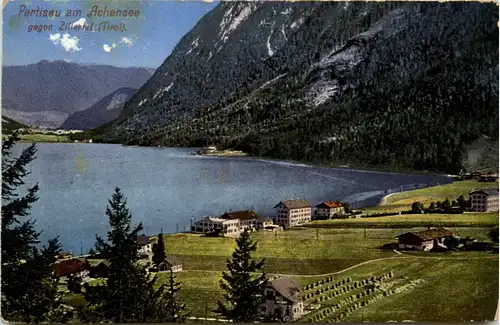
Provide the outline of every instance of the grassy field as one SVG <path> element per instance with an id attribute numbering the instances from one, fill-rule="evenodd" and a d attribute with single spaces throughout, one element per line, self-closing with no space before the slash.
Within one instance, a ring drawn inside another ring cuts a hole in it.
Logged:
<path id="1" fill-rule="evenodd" d="M 488 213 L 479 213 L 467 212 L 463 214 L 420 214 L 398 215 L 381 217 L 365 218 L 338 219 L 314 221 L 305 225 L 304 227 L 313 228 L 340 228 L 344 227 L 353 228 L 390 228 L 440 226 L 443 227 L 486 227 L 495 226 L 499 224 L 498 213 L 494 212 Z"/>
<path id="2" fill-rule="evenodd" d="M 486 252 L 428 253 L 417 253 L 400 255 L 392 251 L 377 249 L 377 247 L 393 242 L 396 235 L 415 229 L 408 228 L 366 229 L 366 236 L 364 229 L 297 228 L 296 230 L 280 233 L 277 238 L 271 233 L 253 233 L 252 238 L 258 241 L 258 249 L 254 256 L 266 259 L 265 271 L 269 275 L 280 274 L 294 278 L 303 285 L 324 278 L 326 274 L 342 273 L 334 276 L 342 278 L 349 276 L 355 279 L 378 274 L 393 268 L 401 276 L 411 277 L 415 275 L 434 285 L 442 277 L 448 277 L 450 281 L 457 281 L 457 273 L 448 273 L 454 270 L 467 269 L 465 277 L 460 276 L 460 286 L 451 290 L 465 296 L 470 288 L 483 286 L 487 276 L 495 283 L 498 279 L 498 257 Z M 183 262 L 183 271 L 175 275 L 182 284 L 182 297 L 186 302 L 192 315 L 198 317 L 216 317 L 213 311 L 222 295 L 219 285 L 222 273 L 226 268 L 226 260 L 233 251 L 235 244 L 232 238 L 213 238 L 190 234 L 165 235 L 167 253 L 179 256 Z M 409 311 L 416 313 L 413 318 L 387 305 L 372 319 L 385 320 L 410 319 L 423 319 L 425 308 L 432 308 L 427 306 L 427 301 L 422 295 L 418 303 L 423 305 Z M 454 321 L 460 317 L 471 317 L 478 320 L 490 313 L 491 303 L 485 302 L 488 297 L 497 297 L 498 293 L 489 287 L 484 296 L 475 297 L 471 305 L 477 306 L 484 303 L 485 308 L 475 314 L 469 309 L 464 315 L 456 308 Z M 454 233 L 462 237 L 468 236 L 481 240 L 487 240 L 489 228 L 464 228 L 450 228 Z M 469 276 L 469 265 L 476 267 L 484 264 L 484 268 L 477 277 Z M 432 300 L 434 305 L 441 294 L 428 287 L 424 291 L 436 295 Z M 160 282 L 166 281 L 169 273 L 159 273 Z M 438 290 L 443 290 L 452 284 L 446 283 Z M 448 302 L 444 300 L 439 302 L 438 306 L 443 306 Z M 365 315 L 365 320 L 371 320 L 369 315 Z M 369 261 L 380 258 L 383 260 L 373 262 Z M 399 299 L 397 295 L 387 299 Z M 363 262 L 368 263 L 355 266 Z M 464 307 L 465 300 L 460 307 Z"/>
<path id="3" fill-rule="evenodd" d="M 447 198 L 451 201 L 462 195 L 467 199 L 470 191 L 471 191 L 475 188 L 494 187 L 498 188 L 499 184 L 498 182 L 479 182 L 476 180 L 467 180 L 463 181 L 458 181 L 448 184 L 405 192 L 395 193 L 387 197 L 381 204 L 383 206 L 385 205 L 398 207 L 405 206 L 411 207 L 411 203 L 418 201 L 427 205 L 432 202 L 443 201 Z"/>

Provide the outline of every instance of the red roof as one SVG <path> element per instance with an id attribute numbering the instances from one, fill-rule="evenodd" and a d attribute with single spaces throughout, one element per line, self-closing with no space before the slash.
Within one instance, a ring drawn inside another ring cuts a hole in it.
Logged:
<path id="1" fill-rule="evenodd" d="M 321 208 L 323 207 L 330 208 L 338 208 L 342 207 L 342 203 L 338 201 L 325 201 L 315 207 Z"/>
<path id="2" fill-rule="evenodd" d="M 56 276 L 60 277 L 65 276 L 76 273 L 86 270 L 90 269 L 90 265 L 87 261 L 83 261 L 79 259 L 70 259 L 54 263 L 52 266 L 52 268 Z"/>

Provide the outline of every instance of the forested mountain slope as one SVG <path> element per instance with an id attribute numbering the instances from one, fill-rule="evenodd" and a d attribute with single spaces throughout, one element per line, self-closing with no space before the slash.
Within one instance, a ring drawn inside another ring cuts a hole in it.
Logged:
<path id="1" fill-rule="evenodd" d="M 152 77 L 126 105 L 121 117 L 104 129 L 103 140 L 134 144 L 198 146 L 212 143 L 225 147 L 235 147 L 257 155 L 308 161 L 363 165 L 378 165 L 455 172 L 462 168 L 466 146 L 482 135 L 488 136 L 489 142 L 498 147 L 498 7 L 494 4 L 481 3 L 349 2 L 280 3 L 270 2 L 224 2 L 204 17 L 181 41 Z"/>

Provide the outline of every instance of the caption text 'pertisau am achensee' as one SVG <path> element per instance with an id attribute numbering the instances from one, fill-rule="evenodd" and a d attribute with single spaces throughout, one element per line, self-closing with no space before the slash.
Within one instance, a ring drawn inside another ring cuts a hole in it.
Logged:
<path id="1" fill-rule="evenodd" d="M 61 32 L 78 31 L 107 32 L 123 32 L 128 30 L 123 19 L 134 19 L 140 16 L 140 9 L 131 9 L 109 8 L 106 6 L 93 5 L 89 10 L 85 12 L 80 9 L 51 9 L 38 6 L 35 8 L 30 8 L 25 5 L 19 5 L 18 18 L 25 17 L 48 18 L 47 23 L 27 23 L 27 32 L 48 32 L 57 31 Z M 62 18 L 56 23 L 51 20 L 56 18 Z"/>

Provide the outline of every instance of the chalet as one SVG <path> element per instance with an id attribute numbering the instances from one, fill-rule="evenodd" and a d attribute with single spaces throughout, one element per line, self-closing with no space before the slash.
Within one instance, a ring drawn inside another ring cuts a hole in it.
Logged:
<path id="1" fill-rule="evenodd" d="M 223 214 L 220 218 L 226 220 L 239 220 L 239 232 L 242 232 L 245 228 L 254 229 L 255 229 L 257 224 L 257 220 L 259 216 L 255 211 L 251 210 L 245 210 L 243 211 L 227 212 Z"/>
<path id="2" fill-rule="evenodd" d="M 210 217 L 208 216 L 198 221 L 190 227 L 192 232 L 205 233 L 220 231 L 225 235 L 230 236 L 237 236 L 246 229 L 257 229 L 259 224 L 259 216 L 254 210 L 242 210 L 244 211 L 227 212 L 219 217 Z"/>
<path id="3" fill-rule="evenodd" d="M 276 314 L 281 316 L 284 321 L 294 321 L 301 317 L 304 313 L 303 303 L 300 294 L 300 285 L 295 281 L 289 278 L 283 277 L 270 278 L 266 287 L 265 296 L 265 301 L 261 307 L 261 313 L 264 315 Z"/>
<path id="4" fill-rule="evenodd" d="M 107 278 L 109 275 L 109 262 L 105 261 L 103 261 L 98 264 L 94 266 L 91 267 L 89 271 L 89 276 L 92 278 Z"/>
<path id="5" fill-rule="evenodd" d="M 482 212 L 499 211 L 499 192 L 498 188 L 491 188 L 489 189 L 481 189 L 475 190 L 469 193 L 470 200 L 471 204 L 471 210 L 477 212 Z"/>
<path id="6" fill-rule="evenodd" d="M 315 206 L 314 211 L 313 218 L 316 219 L 329 219 L 333 218 L 338 215 L 340 215 L 345 213 L 344 207 L 343 207 L 341 202 L 337 201 L 327 201 Z"/>
<path id="7" fill-rule="evenodd" d="M 90 265 L 87 260 L 75 259 L 68 259 L 64 260 L 58 261 L 51 265 L 55 276 L 60 277 L 66 277 L 72 275 L 78 275 L 83 277 L 88 275 L 90 269 Z"/>
<path id="8" fill-rule="evenodd" d="M 444 239 L 453 235 L 453 233 L 449 230 L 442 228 L 434 229 L 430 228 L 424 231 L 416 232 L 410 232 L 402 234 L 397 236 L 399 249 L 413 250 L 424 251 L 429 251 L 436 247 L 440 246 L 444 246 Z"/>
<path id="9" fill-rule="evenodd" d="M 144 234 L 143 235 L 137 236 L 137 238 L 138 252 L 140 256 L 145 256 L 149 257 L 152 253 L 152 242 L 150 238 Z"/>
<path id="10" fill-rule="evenodd" d="M 495 182 L 499 180 L 499 176 L 498 173 L 489 173 L 481 175 L 479 181 L 484 182 Z"/>
<path id="11" fill-rule="evenodd" d="M 256 222 L 256 229 L 260 230 L 263 229 L 273 229 L 277 227 L 273 222 L 271 218 L 269 217 L 259 217 Z"/>
<path id="12" fill-rule="evenodd" d="M 173 272 L 182 271 L 182 263 L 180 259 L 178 257 L 174 256 L 168 256 L 165 261 L 159 264 L 158 267 L 158 271 L 168 271 L 172 270 Z"/>
<path id="13" fill-rule="evenodd" d="M 483 174 L 481 172 L 475 171 L 476 172 L 472 172 L 470 175 L 470 178 L 478 180 L 480 180 Z"/>
<path id="14" fill-rule="evenodd" d="M 311 221 L 312 206 L 307 200 L 303 199 L 295 199 L 291 200 L 287 200 L 279 202 L 274 208 L 276 211 L 276 215 L 273 221 L 277 224 L 281 225 L 284 227 L 292 227 L 306 223 Z"/>
<path id="15" fill-rule="evenodd" d="M 59 260 L 67 259 L 71 259 L 73 257 L 72 252 L 63 252 L 59 254 L 55 257 Z"/>

